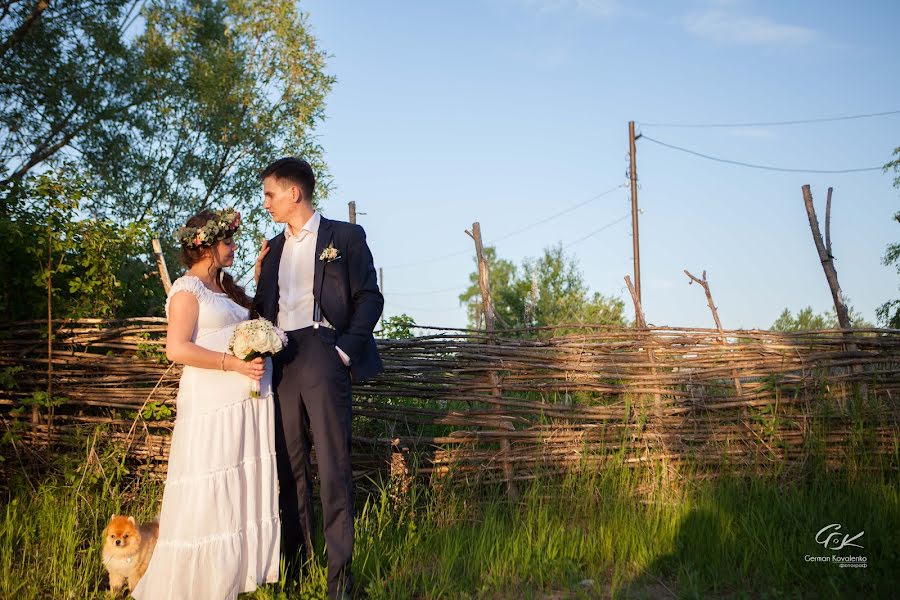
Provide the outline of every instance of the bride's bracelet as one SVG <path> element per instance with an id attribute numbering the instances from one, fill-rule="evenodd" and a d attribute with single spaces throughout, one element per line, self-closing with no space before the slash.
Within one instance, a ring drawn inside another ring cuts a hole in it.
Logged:
<path id="1" fill-rule="evenodd" d="M 225 368 L 225 364 L 226 352 L 223 351 L 221 361 L 221 370 L 223 371 L 227 370 Z"/>

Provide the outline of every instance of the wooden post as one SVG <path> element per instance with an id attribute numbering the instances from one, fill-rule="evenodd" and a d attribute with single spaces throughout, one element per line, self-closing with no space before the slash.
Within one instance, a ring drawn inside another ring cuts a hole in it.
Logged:
<path id="1" fill-rule="evenodd" d="M 474 240 L 479 271 L 479 285 L 481 290 L 483 310 L 486 331 L 493 335 L 495 327 L 495 313 L 491 295 L 489 269 L 484 252 L 480 226 L 480 222 L 474 222 L 472 228 L 472 232 L 465 232 Z M 512 464 L 508 459 L 511 452 L 511 445 L 508 438 L 501 438 L 500 443 L 504 474 L 508 494 L 511 500 L 515 502 L 519 500 L 519 494 L 513 478 L 514 474 Z M 492 395 L 497 398 L 502 398 L 499 374 L 495 371 L 490 371 L 488 375 L 492 388 Z M 508 421 L 503 421 L 502 428 L 507 431 L 514 430 L 514 426 Z"/>
<path id="2" fill-rule="evenodd" d="M 52 406 L 52 397 L 53 391 L 52 387 L 53 367 L 53 334 L 52 311 L 52 281 L 53 269 L 52 246 L 52 231 L 50 218 L 48 215 L 47 230 L 47 317 L 47 401 L 48 406 Z M 37 402 L 32 409 L 31 421 L 34 426 L 40 423 L 40 412 Z M 50 439 L 50 431 L 48 426 L 47 437 L 47 442 L 49 447 Z"/>
<path id="3" fill-rule="evenodd" d="M 483 250 L 483 246 L 480 228 L 480 223 L 474 222 L 472 232 L 466 232 L 475 242 L 477 259 L 479 271 L 479 284 L 481 291 L 484 310 L 485 325 L 486 329 L 489 333 L 493 333 L 495 326 L 495 316 L 490 287 L 489 272 L 487 261 Z"/>
<path id="4" fill-rule="evenodd" d="M 401 507 L 408 508 L 407 502 L 410 488 L 413 482 L 409 461 L 409 448 L 405 446 L 401 446 L 401 438 L 395 438 L 391 440 L 391 453 L 389 461 L 389 467 L 390 495 L 391 499 L 394 503 L 395 509 Z"/>
<path id="5" fill-rule="evenodd" d="M 831 291 L 839 323 L 842 329 L 851 329 L 851 324 L 847 308 L 844 302 L 832 256 L 830 252 L 830 230 L 827 249 L 820 232 L 809 184 L 802 186 L 803 197 L 815 245 L 826 276 L 827 281 Z M 832 188 L 829 188 L 828 198 L 830 201 Z M 831 228 L 826 220 L 827 230 Z"/>
<path id="6" fill-rule="evenodd" d="M 652 339 L 648 328 L 646 322 L 641 303 L 635 287 L 632 283 L 630 277 L 626 275 L 624 279 L 631 295 L 635 309 L 635 318 L 636 326 L 646 332 L 646 349 L 649 363 L 651 364 L 651 373 L 655 382 L 656 380 L 657 372 L 655 355 L 652 348 Z M 654 404 L 657 416 L 662 418 L 662 398 L 660 392 L 654 393 Z"/>
<path id="7" fill-rule="evenodd" d="M 538 297 L 538 271 L 536 265 L 532 271 L 532 282 L 528 297 L 526 301 L 525 314 L 527 325 L 530 326 L 535 324 L 535 314 Z"/>
<path id="8" fill-rule="evenodd" d="M 357 221 L 356 205 L 355 201 L 348 202 L 349 214 L 349 222 L 355 224 Z"/>
<path id="9" fill-rule="evenodd" d="M 833 299 L 837 316 L 840 326 L 844 330 L 843 337 L 848 340 L 845 348 L 850 351 L 857 351 L 858 347 L 852 341 L 852 334 L 847 331 L 852 328 L 847 307 L 844 302 L 831 252 L 830 225 L 830 211 L 832 188 L 828 188 L 826 214 L 826 232 L 827 240 L 823 242 L 809 185 L 807 184 L 801 188 L 813 238 Z M 853 374 L 860 374 L 864 371 L 860 364 L 854 364 L 849 368 Z M 868 385 L 863 381 L 860 385 L 859 390 L 863 397 L 867 396 Z"/>
<path id="10" fill-rule="evenodd" d="M 702 274 L 702 279 L 697 278 L 685 269 L 684 272 L 692 281 L 690 283 L 696 282 L 702 286 L 705 292 L 710 310 L 711 310 L 716 326 L 720 334 L 721 341 L 724 347 L 727 347 L 727 340 L 712 298 L 706 275 L 705 269 Z M 731 369 L 736 393 L 738 397 L 742 396 L 742 390 L 739 378 L 735 369 Z"/>
<path id="11" fill-rule="evenodd" d="M 633 249 L 634 273 L 634 282 L 635 292 L 638 302 L 642 302 L 641 289 L 638 215 L 637 190 L 636 155 L 636 141 L 640 136 L 635 137 L 634 122 L 629 120 L 629 142 L 630 164 L 629 170 L 631 191 L 632 209 Z"/>
<path id="12" fill-rule="evenodd" d="M 161 279 L 166 294 L 167 296 L 171 287 L 171 282 L 164 257 L 162 251 L 161 245 L 158 238 L 153 238 L 152 245 Z"/>
<path id="13" fill-rule="evenodd" d="M 636 287 L 633 285 L 630 276 L 625 275 L 625 281 L 633 301 L 635 312 L 635 320 L 637 328 L 646 329 L 647 327 L 640 299 L 637 292 Z"/>
<path id="14" fill-rule="evenodd" d="M 658 382 L 658 372 L 655 354 L 652 347 L 653 343 L 652 335 L 648 327 L 638 293 L 629 276 L 625 275 L 624 279 L 632 298 L 635 310 L 635 322 L 637 327 L 645 332 L 645 344 L 652 380 Z M 664 456 L 670 455 L 664 431 L 664 420 L 662 394 L 656 390 L 653 395 L 654 412 L 656 419 L 650 421 L 653 430 L 657 433 L 656 440 Z M 673 467 L 665 463 L 665 481 L 668 485 L 671 480 L 671 471 Z"/>

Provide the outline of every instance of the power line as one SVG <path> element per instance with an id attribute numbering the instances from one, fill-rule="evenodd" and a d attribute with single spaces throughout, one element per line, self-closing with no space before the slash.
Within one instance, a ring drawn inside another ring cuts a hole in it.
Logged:
<path id="1" fill-rule="evenodd" d="M 631 214 L 630 212 L 625 214 L 621 217 L 593 231 L 578 239 L 563 245 L 563 248 L 568 248 L 582 242 L 615 225 L 629 218 Z M 412 296 L 429 295 L 459 291 L 462 287 L 456 287 L 448 288 L 437 290 L 418 292 L 382 292 L 387 296 Z M 408 310 L 429 310 L 431 309 L 410 308 Z M 624 186 L 617 186 L 617 189 Z"/>
<path id="2" fill-rule="evenodd" d="M 546 223 L 558 217 L 573 211 L 593 201 L 610 194 L 615 191 L 623 188 L 627 185 L 623 183 L 598 194 L 586 200 L 576 204 L 564 210 L 554 214 L 540 221 L 531 224 L 497 238 L 493 238 L 493 242 L 503 241 L 508 238 L 538 226 Z"/>
<path id="3" fill-rule="evenodd" d="M 419 307 L 414 307 L 400 306 L 389 304 L 386 306 L 391 310 L 395 310 L 431 312 L 439 313 L 444 312 L 457 311 L 464 307 L 460 306 L 449 308 Z"/>
<path id="4" fill-rule="evenodd" d="M 395 269 L 404 268 L 437 262 L 445 260 L 449 258 L 471 253 L 471 248 L 467 248 L 455 252 L 427 259 L 420 261 L 395 265 L 389 265 L 382 268 Z"/>
<path id="5" fill-rule="evenodd" d="M 569 248 L 572 246 L 582 242 L 607 229 L 631 217 L 631 213 L 630 212 L 617 219 L 599 228 L 576 240 L 568 243 L 563 246 L 565 248 Z"/>
<path id="6" fill-rule="evenodd" d="M 667 123 L 640 123 L 640 125 L 647 127 L 695 128 L 718 128 L 741 127 L 760 127 L 783 126 L 829 122 L 870 118 L 900 114 L 900 110 L 892 110 L 883 112 L 821 118 L 781 121 L 764 122 L 742 123 L 721 123 L 699 124 Z"/>
<path id="7" fill-rule="evenodd" d="M 623 221 L 631 217 L 630 212 L 623 215 L 623 216 L 596 229 L 578 239 L 563 245 L 563 248 L 568 248 L 582 242 Z M 386 296 L 399 295 L 423 295 L 443 293 L 450 291 L 458 291 L 460 287 L 455 287 L 425 292 L 384 292 Z M 441 308 L 407 307 L 398 306 L 388 303 L 392 309 L 409 310 L 432 312 L 448 312 L 459 308 L 449 308 L 445 309 Z"/>
<path id="8" fill-rule="evenodd" d="M 511 237 L 548 222 L 558 217 L 573 211 L 591 202 L 610 194 L 619 189 L 625 187 L 625 184 L 620 184 L 616 186 L 569 207 L 552 215 L 491 240 L 494 243 L 505 240 Z M 414 262 L 395 265 L 388 265 L 383 268 L 397 269 L 428 264 L 437 262 L 472 252 L 472 248 L 468 247 L 464 249 L 443 255 Z"/>
<path id="9" fill-rule="evenodd" d="M 433 295 L 444 293 L 452 291 L 457 291 L 461 288 L 458 286 L 456 287 L 446 288 L 438 290 L 425 291 L 409 292 L 393 292 L 389 291 L 381 292 L 385 295 L 390 296 L 410 296 Z"/>
<path id="10" fill-rule="evenodd" d="M 713 161 L 751 168 L 770 171 L 800 173 L 835 174 L 849 173 L 882 170 L 883 166 L 860 168 L 831 170 L 813 169 L 800 169 L 775 167 L 764 165 L 760 165 L 716 157 L 705 154 L 685 148 L 663 142 L 642 134 L 641 139 L 649 141 L 665 147 L 683 152 Z"/>

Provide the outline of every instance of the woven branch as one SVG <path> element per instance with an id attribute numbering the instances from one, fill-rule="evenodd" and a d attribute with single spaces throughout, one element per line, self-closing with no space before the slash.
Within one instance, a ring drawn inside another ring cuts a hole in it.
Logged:
<path id="1" fill-rule="evenodd" d="M 500 482 L 513 471 L 517 480 L 527 480 L 540 474 L 599 468 L 613 460 L 635 467 L 658 462 L 754 468 L 807 461 L 813 445 L 829 464 L 839 465 L 856 456 L 896 470 L 900 424 L 900 331 L 879 329 L 785 332 L 654 327 L 639 330 L 571 324 L 558 327 L 498 333 L 489 337 L 478 331 L 449 330 L 411 339 L 378 341 L 386 372 L 377 378 L 354 387 L 354 467 L 357 478 L 389 473 L 393 455 L 403 448 L 416 454 L 417 474 L 473 482 Z M 22 442 L 53 447 L 83 447 L 83 437 L 97 426 L 105 427 L 107 441 L 123 444 L 137 468 L 163 474 L 174 419 L 146 420 L 138 413 L 149 406 L 174 411 L 180 369 L 164 359 L 165 322 L 157 318 L 109 322 L 93 319 L 54 323 L 54 391 L 66 401 L 33 425 L 16 411 L 46 388 L 46 322 L 13 323 L 0 326 L 0 372 L 16 367 L 13 386 L 0 390 L 0 416 L 18 424 Z"/>

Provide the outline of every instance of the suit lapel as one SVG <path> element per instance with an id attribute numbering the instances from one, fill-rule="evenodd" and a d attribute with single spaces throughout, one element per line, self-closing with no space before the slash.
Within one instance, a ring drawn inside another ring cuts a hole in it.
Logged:
<path id="1" fill-rule="evenodd" d="M 269 283 L 277 289 L 278 282 L 277 277 L 281 259 L 285 243 L 285 237 L 283 233 L 273 238 L 269 245 L 270 250 L 266 258 L 267 265 L 273 272 L 275 276 L 274 280 Z"/>
<path id="2" fill-rule="evenodd" d="M 324 275 L 324 270 L 326 262 L 319 259 L 323 250 L 333 241 L 333 234 L 331 221 L 321 216 L 317 236 L 317 240 L 314 261 L 314 289 L 313 287 L 314 298 L 321 303 L 320 297 Z"/>
<path id="3" fill-rule="evenodd" d="M 268 272 L 266 279 L 266 288 L 265 293 L 267 297 L 271 298 L 274 303 L 274 310 L 277 310 L 280 293 L 278 282 L 279 276 L 279 268 L 285 242 L 285 237 L 283 233 L 276 236 L 270 241 L 269 246 L 270 250 L 266 257 L 266 269 Z"/>

